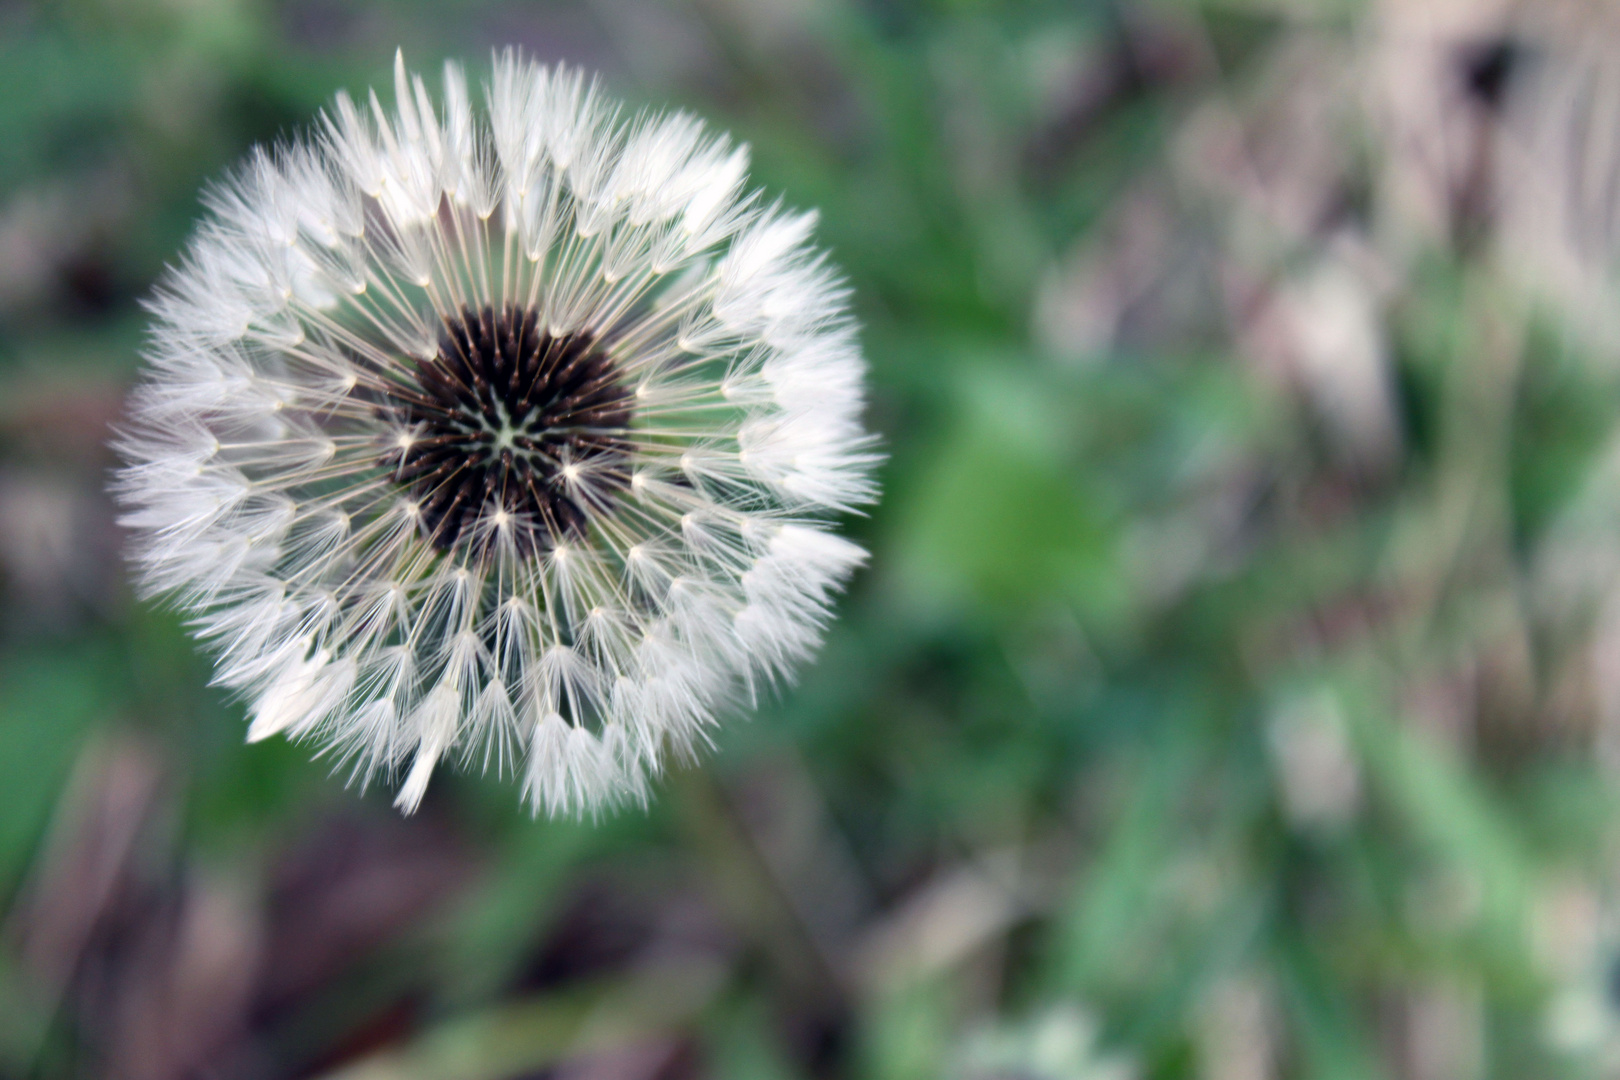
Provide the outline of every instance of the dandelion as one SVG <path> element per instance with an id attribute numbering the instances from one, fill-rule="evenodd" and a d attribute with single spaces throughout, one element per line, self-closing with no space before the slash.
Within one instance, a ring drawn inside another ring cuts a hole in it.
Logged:
<path id="1" fill-rule="evenodd" d="M 395 805 L 414 811 L 437 764 L 453 758 L 519 773 L 533 809 L 571 815 L 638 798 L 669 756 L 693 752 L 726 707 L 791 674 L 816 648 L 832 599 L 865 553 L 829 530 L 828 518 L 874 498 L 872 441 L 861 426 L 864 369 L 839 276 L 809 243 L 815 215 L 788 211 L 746 190 L 747 151 L 686 113 L 628 115 L 577 71 L 538 66 L 510 53 L 497 57 L 478 109 L 461 70 L 447 64 L 438 103 L 396 56 L 394 109 L 339 94 L 311 137 L 255 154 L 206 198 L 210 213 L 150 304 L 156 321 L 119 449 L 126 463 L 116 481 L 144 590 L 173 597 L 217 656 L 217 681 L 249 701 L 251 742 L 279 734 L 318 745 L 358 779 L 403 774 Z"/>

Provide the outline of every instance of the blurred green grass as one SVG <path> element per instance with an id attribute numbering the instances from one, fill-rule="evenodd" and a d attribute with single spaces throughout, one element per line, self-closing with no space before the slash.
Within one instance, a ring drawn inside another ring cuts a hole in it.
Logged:
<path id="1" fill-rule="evenodd" d="M 1112 1055 L 1150 1078 L 1609 1076 L 1618 1067 L 1615 797 L 1614 437 L 1620 387 L 1611 349 L 1519 279 L 1483 235 L 1510 234 L 1511 203 L 1470 203 L 1471 163 L 1444 155 L 1508 113 L 1469 97 L 1477 50 L 1505 38 L 1558 54 L 1560 24 L 1517 23 L 1481 4 L 1425 29 L 1390 5 L 1175 3 L 426 3 L 74 1 L 0 6 L 0 809 L 0 895 L 8 909 L 0 980 L 0 1075 L 975 1077 L 972 1042 L 1027 1045 L 1030 1077 L 1101 1078 Z M 337 88 L 384 84 L 396 45 L 420 71 L 509 44 L 595 69 L 632 104 L 683 104 L 752 143 L 757 183 L 821 214 L 819 236 L 851 280 L 873 377 L 870 422 L 885 437 L 884 502 L 847 528 L 874 552 L 814 666 L 719 733 L 703 764 L 664 779 L 650 808 L 587 823 L 530 821 L 508 782 L 455 776 L 408 823 L 295 746 L 242 746 L 242 707 L 221 697 L 172 615 L 127 593 L 105 493 L 105 429 L 138 362 L 142 297 L 197 217 L 199 188 L 253 145 L 298 132 Z M 1376 98 L 1386 52 L 1433 85 L 1438 135 Z M 1039 1031 L 1074 1045 L 1073 1060 L 1039 1062 Z M 1065 1019 L 1073 1007 L 1100 1025 L 1098 1055 Z M 1428 229 L 1415 189 L 1454 215 Z M 1363 308 L 1376 350 L 1353 348 Z"/>

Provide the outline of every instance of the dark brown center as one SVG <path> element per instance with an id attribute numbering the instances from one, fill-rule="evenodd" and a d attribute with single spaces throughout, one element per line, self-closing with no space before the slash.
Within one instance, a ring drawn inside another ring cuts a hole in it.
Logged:
<path id="1" fill-rule="evenodd" d="M 424 534 L 443 551 L 456 547 L 477 520 L 502 524 L 524 555 L 585 531 L 588 511 L 602 509 L 628 485 L 628 433 L 631 393 L 620 381 L 618 368 L 588 333 L 553 335 L 538 327 L 536 313 L 510 304 L 498 312 L 489 307 L 445 318 L 436 357 L 416 363 L 416 385 L 390 390 L 383 407 L 407 426 L 410 435 L 381 459 L 417 496 Z M 487 548 L 495 544 L 495 530 L 476 539 Z"/>

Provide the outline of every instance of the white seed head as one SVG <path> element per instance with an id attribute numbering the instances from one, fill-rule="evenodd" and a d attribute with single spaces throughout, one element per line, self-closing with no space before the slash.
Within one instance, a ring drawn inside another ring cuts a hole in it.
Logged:
<path id="1" fill-rule="evenodd" d="M 322 746 L 362 781 L 380 773 L 401 779 L 396 806 L 414 811 L 440 761 L 457 758 L 517 771 L 534 810 L 575 815 L 646 796 L 648 778 L 704 741 L 717 716 L 760 682 L 786 678 L 816 648 L 834 596 L 865 553 L 828 531 L 828 516 L 874 499 L 872 439 L 861 426 L 865 371 L 839 279 L 809 242 L 816 216 L 763 207 L 746 189 L 747 151 L 686 113 L 629 118 L 578 71 L 540 67 L 509 52 L 496 59 L 478 111 L 461 70 L 447 64 L 441 103 L 397 59 L 393 109 L 339 95 L 311 138 L 254 155 L 206 198 L 210 213 L 149 304 L 156 324 L 118 448 L 125 462 L 116 482 L 144 590 L 173 597 L 217 654 L 217 680 L 251 701 L 250 741 L 280 733 Z"/>

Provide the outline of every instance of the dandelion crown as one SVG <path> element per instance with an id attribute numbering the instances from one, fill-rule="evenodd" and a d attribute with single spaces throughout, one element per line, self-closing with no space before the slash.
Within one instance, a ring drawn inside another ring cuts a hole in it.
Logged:
<path id="1" fill-rule="evenodd" d="M 211 212 L 154 298 L 147 372 L 117 446 L 125 461 L 117 482 L 144 589 L 174 596 L 218 655 L 217 680 L 250 701 L 250 741 L 280 733 L 317 743 L 360 778 L 403 774 L 395 805 L 414 811 L 437 763 L 453 756 L 518 772 L 534 809 L 575 814 L 644 794 L 667 755 L 692 751 L 720 710 L 761 682 L 785 677 L 816 648 L 832 595 L 865 555 L 827 529 L 825 518 L 873 498 L 871 442 L 860 423 L 864 370 L 839 278 L 808 242 L 815 216 L 788 212 L 745 191 L 746 151 L 686 114 L 626 116 L 578 73 L 541 67 L 510 53 L 497 58 L 478 109 L 459 68 L 447 64 L 439 104 L 396 57 L 394 111 L 339 95 L 312 139 L 257 153 L 206 197 Z"/>

